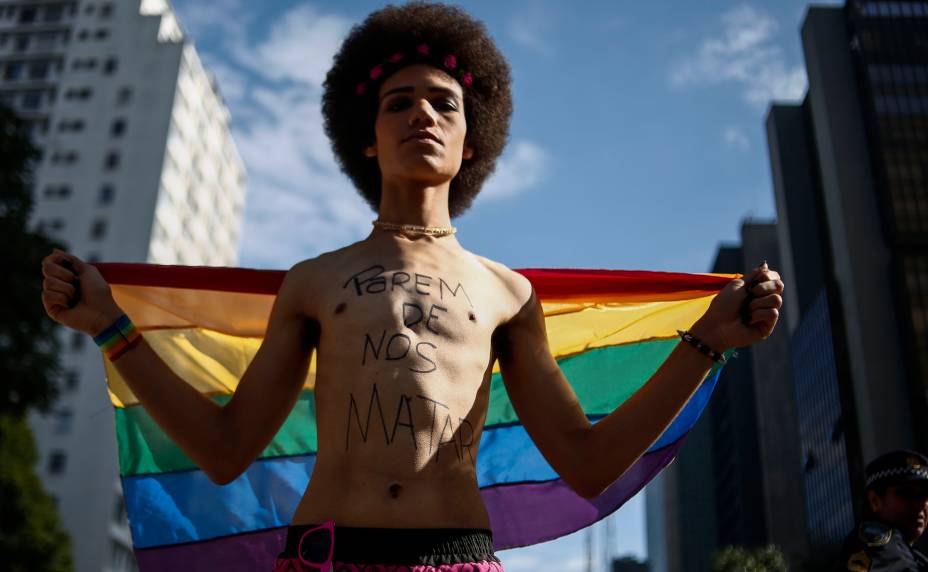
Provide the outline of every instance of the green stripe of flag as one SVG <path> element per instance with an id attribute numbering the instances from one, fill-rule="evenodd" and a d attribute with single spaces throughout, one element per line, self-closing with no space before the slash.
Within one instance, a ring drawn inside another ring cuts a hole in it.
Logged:
<path id="1" fill-rule="evenodd" d="M 641 387 L 665 360 L 678 342 L 674 340 L 658 340 L 594 349 L 581 354 L 559 359 L 558 363 L 577 394 L 586 415 L 601 415 L 608 414 Z M 126 408 L 117 408 L 115 421 L 119 453 L 120 475 L 127 476 L 196 469 L 196 465 L 167 437 L 141 406 L 133 406 Z M 315 415 L 315 402 L 311 391 L 304 391 L 287 419 L 272 441 L 261 453 L 260 458 L 310 454 L 316 452 L 317 442 Z M 486 424 L 487 428 L 495 425 L 517 423 L 517 418 L 499 374 L 494 374 L 491 384 L 490 402 Z M 213 399 L 224 405 L 232 397 L 222 396 Z"/>

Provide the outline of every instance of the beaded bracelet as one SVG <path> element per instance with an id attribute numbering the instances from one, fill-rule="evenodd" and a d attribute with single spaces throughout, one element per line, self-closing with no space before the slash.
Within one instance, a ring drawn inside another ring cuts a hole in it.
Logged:
<path id="1" fill-rule="evenodd" d="M 136 328 L 126 314 L 122 314 L 116 321 L 93 338 L 95 343 L 99 346 L 105 355 L 111 362 L 115 360 L 141 340 L 141 334 Z"/>
<path id="2" fill-rule="evenodd" d="M 717 363 L 722 364 L 726 363 L 727 359 L 724 354 L 716 351 L 701 341 L 688 331 L 676 330 L 681 339 Z"/>

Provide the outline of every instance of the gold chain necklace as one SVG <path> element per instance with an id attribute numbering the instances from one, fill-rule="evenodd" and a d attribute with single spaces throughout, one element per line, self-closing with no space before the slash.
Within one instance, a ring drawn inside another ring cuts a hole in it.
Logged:
<path id="1" fill-rule="evenodd" d="M 399 231 L 436 237 L 440 237 L 455 234 L 457 230 L 454 226 L 444 227 L 430 227 L 418 225 L 395 223 L 378 220 L 371 221 L 375 228 L 388 231 Z"/>

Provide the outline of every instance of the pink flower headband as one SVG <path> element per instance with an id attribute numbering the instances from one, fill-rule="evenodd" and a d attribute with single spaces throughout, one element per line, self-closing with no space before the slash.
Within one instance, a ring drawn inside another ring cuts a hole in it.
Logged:
<path id="1" fill-rule="evenodd" d="M 385 73 L 385 67 L 392 67 L 406 59 L 406 55 L 402 52 L 395 52 L 384 62 L 376 65 L 369 71 L 369 79 L 358 84 L 356 88 L 356 95 L 360 96 L 366 93 L 369 86 L 373 86 Z M 468 88 L 472 86 L 474 78 L 471 72 L 460 69 L 455 54 L 447 54 L 438 67 L 456 79 L 463 87 Z M 417 46 L 409 59 L 433 59 L 428 44 L 423 43 Z"/>

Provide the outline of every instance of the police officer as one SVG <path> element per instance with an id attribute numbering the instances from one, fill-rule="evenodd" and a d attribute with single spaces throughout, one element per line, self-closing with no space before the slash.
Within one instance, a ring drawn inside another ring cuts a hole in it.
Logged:
<path id="1" fill-rule="evenodd" d="M 928 558 L 912 546 L 925 531 L 928 520 L 928 457 L 916 452 L 901 450 L 882 455 L 866 466 L 866 497 L 863 520 L 848 537 L 842 550 L 838 570 L 856 572 L 928 572 Z"/>

